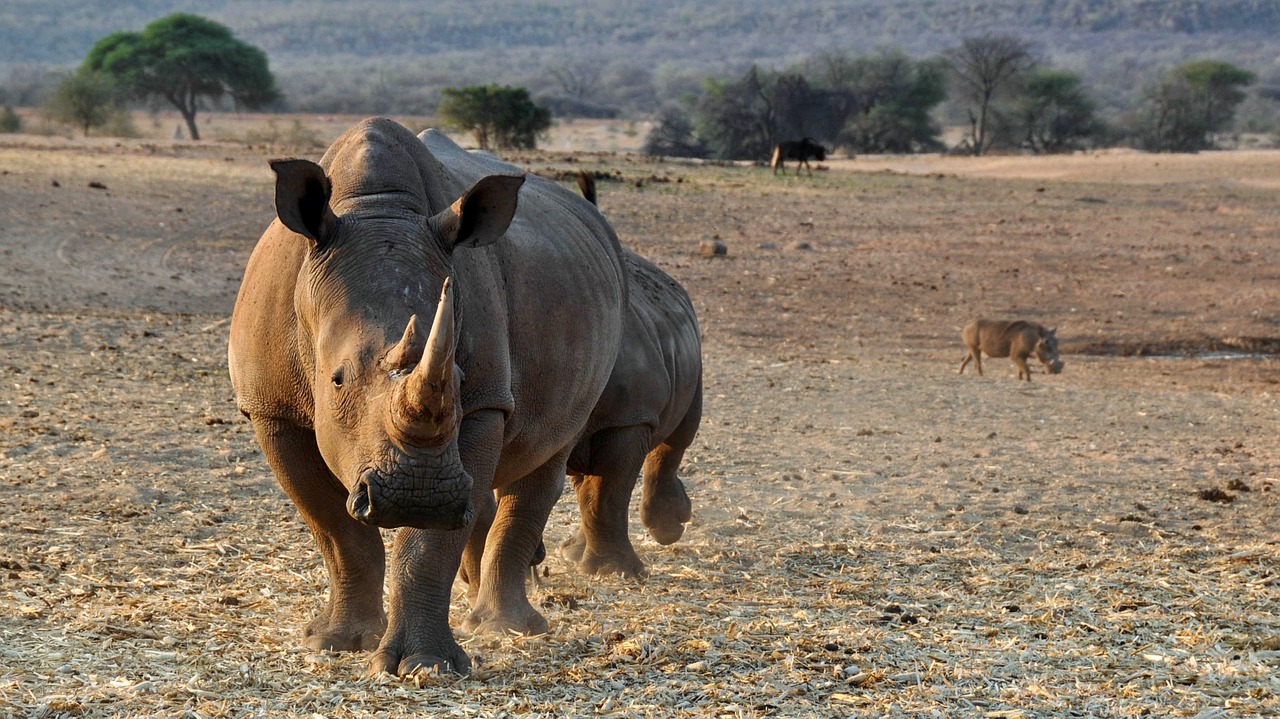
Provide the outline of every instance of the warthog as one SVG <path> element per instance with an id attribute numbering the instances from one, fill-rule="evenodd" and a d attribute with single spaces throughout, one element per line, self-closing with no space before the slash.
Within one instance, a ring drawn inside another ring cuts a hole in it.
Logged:
<path id="1" fill-rule="evenodd" d="M 807 137 L 796 141 L 785 141 L 775 145 L 770 165 L 776 175 L 780 170 L 785 176 L 785 161 L 792 160 L 797 162 L 796 174 L 799 174 L 800 166 L 804 166 L 811 177 L 812 171 L 808 161 L 812 159 L 819 161 L 825 160 L 826 152 L 825 147 L 811 138 Z"/>
<path id="2" fill-rule="evenodd" d="M 984 352 L 990 357 L 997 358 L 1010 357 L 1019 370 L 1018 378 L 1031 381 L 1031 372 L 1025 359 L 1033 355 L 1053 374 L 1060 373 L 1064 365 L 1058 355 L 1056 328 L 1048 329 L 1037 323 L 1019 320 L 1009 321 L 979 319 L 965 326 L 961 336 L 969 352 L 962 362 L 959 372 L 963 372 L 968 363 L 973 359 L 979 374 L 983 374 L 981 356 Z"/>
<path id="3" fill-rule="evenodd" d="M 236 399 L 279 482 L 297 506 L 321 550 L 329 576 L 329 602 L 304 630 L 310 649 L 374 650 L 370 671 L 407 674 L 424 667 L 466 673 L 472 663 L 451 633 L 448 618 L 452 584 L 460 569 L 470 579 L 471 613 L 461 625 L 469 631 L 498 634 L 546 632 L 547 621 L 528 601 L 524 583 L 552 508 L 563 490 L 567 461 L 615 368 L 623 327 L 628 275 L 616 234 L 596 209 L 567 189 L 489 157 L 468 153 L 433 129 L 418 137 L 390 119 L 363 120 L 336 140 L 318 164 L 304 160 L 274 161 L 276 217 L 249 259 L 230 327 L 229 366 Z M 400 527 L 385 561 L 382 527 Z M 383 610 L 384 576 L 389 600 Z"/>

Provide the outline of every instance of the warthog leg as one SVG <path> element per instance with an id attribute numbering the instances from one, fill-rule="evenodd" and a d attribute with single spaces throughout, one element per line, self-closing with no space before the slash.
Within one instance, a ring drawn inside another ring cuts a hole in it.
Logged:
<path id="1" fill-rule="evenodd" d="M 1019 371 L 1018 376 L 1019 379 L 1024 379 L 1029 382 L 1031 381 L 1031 373 L 1026 361 L 1026 356 L 1022 356 L 1017 354 L 1012 354 L 1011 358 L 1013 362 L 1017 367 Z"/>
<path id="2" fill-rule="evenodd" d="M 962 375 L 966 367 L 971 360 L 975 362 L 975 367 L 979 375 L 983 375 L 981 356 L 981 351 L 973 348 L 970 348 L 968 353 L 962 362 L 959 369 L 959 373 Z"/>

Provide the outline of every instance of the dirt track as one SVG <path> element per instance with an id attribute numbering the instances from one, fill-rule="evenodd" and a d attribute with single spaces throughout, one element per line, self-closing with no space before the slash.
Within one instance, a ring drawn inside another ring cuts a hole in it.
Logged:
<path id="1" fill-rule="evenodd" d="M 1144 346 L 1195 347 L 1226 338 L 1280 336 L 1280 199 L 1270 181 L 1280 154 L 1254 153 L 1176 158 L 1177 172 L 1161 182 L 1160 157 L 1098 156 L 1091 172 L 1078 159 L 934 160 L 927 166 L 888 159 L 842 161 L 811 179 L 775 178 L 754 168 L 699 166 L 584 153 L 515 158 L 535 171 L 552 173 L 584 166 L 620 172 L 626 182 L 601 182 L 601 203 L 627 244 L 658 262 L 689 287 L 706 333 L 708 402 L 701 434 L 684 467 L 696 514 L 683 542 L 666 549 L 632 532 L 652 574 L 644 584 L 579 577 L 554 556 L 535 596 L 554 626 L 547 637 L 467 640 L 479 669 L 466 680 L 427 678 L 424 685 L 361 678 L 361 658 L 297 650 L 299 628 L 323 598 L 324 576 L 303 526 L 272 480 L 232 402 L 225 366 L 225 322 L 248 251 L 271 216 L 271 179 L 263 158 L 289 149 L 130 143 L 100 146 L 43 139 L 0 149 L 0 502 L 0 716 L 355 716 L 432 711 L 446 715 L 833 716 L 857 715 L 1038 716 L 1254 716 L 1280 712 L 1280 479 L 1275 362 L 1268 358 L 1122 357 Z M 977 315 L 1030 316 L 1060 327 L 1066 372 L 1019 384 L 1008 361 L 989 360 L 986 377 L 958 376 L 960 326 Z M 547 532 L 553 547 L 577 521 L 566 497 Z M 726 259 L 698 258 L 697 241 L 714 234 L 730 246 Z"/>

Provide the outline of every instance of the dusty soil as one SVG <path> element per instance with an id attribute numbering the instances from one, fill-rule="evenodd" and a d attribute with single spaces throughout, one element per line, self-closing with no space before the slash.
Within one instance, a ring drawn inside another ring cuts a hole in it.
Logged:
<path id="1" fill-rule="evenodd" d="M 1275 349 L 1280 331 L 1280 153 L 1248 152 L 1162 158 L 1116 152 L 1066 158 L 863 158 L 833 161 L 811 178 L 775 177 L 761 168 L 680 163 L 585 151 L 513 156 L 512 161 L 553 177 L 585 167 L 616 179 L 600 181 L 601 203 L 625 242 L 681 279 L 696 301 L 705 333 L 707 405 L 701 433 L 683 468 L 696 513 L 682 542 L 665 548 L 632 531 L 652 575 L 642 583 L 579 576 L 553 555 L 532 594 L 553 624 L 545 637 L 463 637 L 478 666 L 470 678 L 364 679 L 361 657 L 300 650 L 298 634 L 327 591 L 317 553 L 234 408 L 225 366 L 225 326 L 247 254 L 273 214 L 267 156 L 320 154 L 278 132 L 266 141 L 90 141 L 21 136 L 0 143 L 0 507 L 0 716 L 278 717 L 584 715 L 722 717 L 773 716 L 1255 716 L 1280 714 L 1280 459 Z M 958 376 L 960 327 L 976 316 L 1030 317 L 1058 327 L 1067 369 L 1020 384 L 1006 359 Z M 577 519 L 567 496 L 546 530 L 550 547 L 568 535 Z M 702 259 L 697 244 L 714 236 L 728 245 L 727 257 Z"/>

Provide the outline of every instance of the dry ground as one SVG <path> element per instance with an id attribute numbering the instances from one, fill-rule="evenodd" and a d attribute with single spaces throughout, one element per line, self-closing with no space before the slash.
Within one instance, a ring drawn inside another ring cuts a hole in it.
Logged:
<path id="1" fill-rule="evenodd" d="M 479 667 L 466 679 L 426 677 L 416 682 L 362 678 L 362 657 L 299 650 L 299 631 L 327 591 L 317 553 L 235 412 L 225 368 L 225 323 L 248 251 L 273 214 L 267 156 L 320 154 L 278 132 L 267 141 L 90 141 L 28 136 L 0 143 L 0 694 L 0 717 L 156 717 L 555 716 L 752 717 L 757 716 L 1242 717 L 1280 714 L 1280 458 L 1276 362 L 1268 356 L 1194 355 L 1221 347 L 1273 350 L 1280 332 L 1280 154 L 1259 152 L 1158 158 L 1120 152 L 1067 158 L 864 158 L 836 161 L 810 178 L 776 178 L 760 168 L 656 162 L 619 154 L 550 152 L 512 158 L 532 170 L 553 175 L 586 167 L 620 179 L 600 182 L 601 202 L 625 241 L 684 282 L 699 308 L 706 340 L 707 414 L 684 469 L 696 515 L 681 543 L 663 548 L 633 532 L 652 575 L 643 583 L 581 577 L 554 556 L 533 595 L 553 624 L 546 637 L 464 638 Z M 960 327 L 978 315 L 1035 317 L 1060 328 L 1066 372 L 1019 384 L 1007 360 L 989 360 L 985 377 L 958 375 Z M 567 496 L 546 532 L 553 547 L 577 521 Z M 696 248 L 708 236 L 728 244 L 727 257 L 703 260 Z"/>

